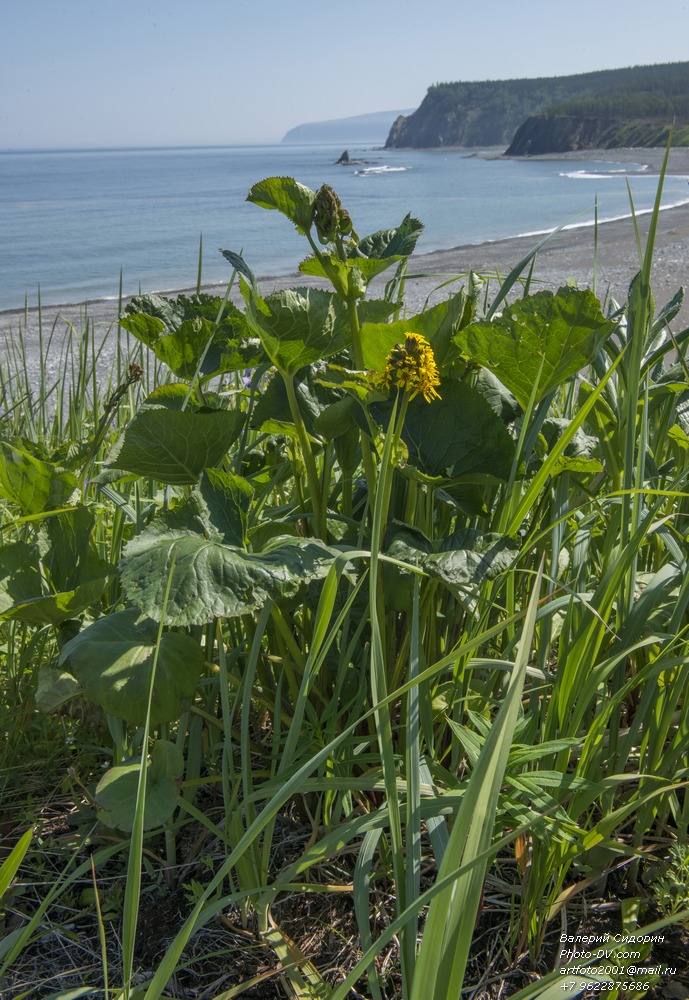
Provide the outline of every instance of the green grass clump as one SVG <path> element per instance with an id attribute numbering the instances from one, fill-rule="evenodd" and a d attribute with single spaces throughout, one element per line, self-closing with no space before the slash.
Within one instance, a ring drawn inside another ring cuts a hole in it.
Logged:
<path id="1" fill-rule="evenodd" d="M 581 897 L 613 879 L 623 897 L 618 926 L 630 933 L 654 915 L 644 899 L 648 858 L 687 838 L 689 526 L 688 330 L 672 330 L 683 296 L 656 311 L 649 284 L 658 206 L 627 304 L 604 311 L 592 291 L 535 292 L 518 281 L 535 251 L 496 289 L 472 276 L 460 291 L 416 316 L 404 310 L 407 263 L 422 227 L 414 218 L 361 239 L 333 190 L 312 191 L 289 178 L 270 178 L 253 186 L 248 200 L 283 214 L 303 233 L 311 252 L 300 269 L 324 285 L 263 295 L 246 260 L 223 250 L 233 272 L 226 296 L 136 297 L 120 317 L 122 344 L 111 378 L 98 377 L 92 327 L 70 342 L 56 387 L 21 381 L 22 341 L 9 361 L 0 463 L 4 543 L 0 556 L 0 635 L 9 748 L 27 725 L 42 732 L 27 752 L 35 764 L 68 747 L 69 768 L 52 828 L 40 795 L 22 801 L 10 749 L 5 787 L 21 817 L 5 883 L 22 867 L 0 950 L 0 981 L 17 984 L 47 921 L 88 910 L 94 932 L 93 960 L 76 984 L 90 994 L 156 999 L 202 988 L 204 963 L 189 956 L 219 920 L 245 937 L 218 938 L 224 971 L 203 996 L 382 997 L 447 1000 L 491 971 L 474 934 L 488 920 L 501 943 L 492 968 L 501 979 L 522 962 L 522 998 L 563 994 L 560 966 L 538 979 L 549 934 L 566 916 L 576 927 Z M 35 824 L 39 841 L 60 849 L 65 867 L 49 891 L 29 891 L 40 855 L 18 836 Z M 154 901 L 181 900 L 155 958 L 136 937 Z M 606 973 L 578 971 L 567 996 L 580 994 Z M 371 281 L 387 272 L 383 295 L 370 297 Z M 258 955 L 246 971 L 247 939 Z"/>

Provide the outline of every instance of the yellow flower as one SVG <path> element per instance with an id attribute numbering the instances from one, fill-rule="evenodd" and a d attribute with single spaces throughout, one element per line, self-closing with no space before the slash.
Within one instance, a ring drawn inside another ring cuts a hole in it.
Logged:
<path id="1" fill-rule="evenodd" d="M 379 388 L 386 390 L 397 388 L 410 393 L 410 399 L 421 393 L 428 403 L 440 397 L 435 387 L 440 385 L 439 375 L 432 349 L 424 337 L 411 332 L 406 334 L 404 343 L 396 344 L 388 356 L 383 372 L 377 376 L 376 383 Z"/>

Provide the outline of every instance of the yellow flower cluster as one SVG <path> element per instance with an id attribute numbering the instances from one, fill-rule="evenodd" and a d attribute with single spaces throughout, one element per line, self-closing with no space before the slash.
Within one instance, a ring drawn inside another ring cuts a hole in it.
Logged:
<path id="1" fill-rule="evenodd" d="M 432 349 L 427 341 L 423 336 L 411 332 L 406 334 L 405 342 L 397 344 L 387 357 L 384 370 L 376 379 L 377 386 L 387 391 L 395 387 L 409 393 L 411 399 L 420 393 L 429 402 L 441 398 L 435 388 L 440 384 L 439 374 Z"/>

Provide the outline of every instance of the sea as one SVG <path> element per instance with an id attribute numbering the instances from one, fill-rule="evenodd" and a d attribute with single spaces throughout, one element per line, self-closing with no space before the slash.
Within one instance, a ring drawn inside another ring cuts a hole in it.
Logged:
<path id="1" fill-rule="evenodd" d="M 201 243 L 203 283 L 221 283 L 229 278 L 230 268 L 218 249 L 240 252 L 258 277 L 294 273 L 309 247 L 285 217 L 245 201 L 252 184 L 269 176 L 289 176 L 314 189 L 327 182 L 338 192 L 360 236 L 398 225 L 409 212 L 426 226 L 416 249 L 425 252 L 527 234 L 539 234 L 561 225 L 592 225 L 596 203 L 599 221 L 630 215 L 630 190 L 636 212 L 651 210 L 658 180 L 643 164 L 586 160 L 522 160 L 501 158 L 494 150 L 389 150 L 349 147 L 349 157 L 363 162 L 345 166 L 337 164 L 340 146 L 275 146 L 42 151 L 0 153 L 0 312 L 42 304 L 77 303 L 100 298 L 117 298 L 121 285 L 123 294 L 180 289 L 196 285 Z M 663 205 L 689 204 L 687 177 L 667 176 Z"/>

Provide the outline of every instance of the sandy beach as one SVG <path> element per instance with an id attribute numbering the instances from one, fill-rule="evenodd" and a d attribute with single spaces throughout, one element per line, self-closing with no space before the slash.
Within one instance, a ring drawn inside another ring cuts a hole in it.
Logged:
<path id="1" fill-rule="evenodd" d="M 470 271 L 487 276 L 491 288 L 497 290 L 499 276 L 504 277 L 544 236 L 529 235 L 413 256 L 410 261 L 406 300 L 411 313 L 420 310 L 427 300 L 433 304 L 452 294 Z M 594 286 L 594 226 L 580 226 L 562 230 L 551 237 L 539 251 L 535 265 L 533 289 L 556 289 L 570 280 L 585 289 Z M 652 277 L 652 286 L 657 310 L 689 281 L 689 208 L 689 204 L 661 211 L 657 232 Z M 597 263 L 595 283 L 598 296 L 603 301 L 612 296 L 619 304 L 625 301 L 630 281 L 640 267 L 634 227 L 631 217 L 599 224 L 597 231 Z M 94 325 L 98 339 L 116 328 L 117 304 L 111 300 L 95 300 L 87 303 L 44 307 L 42 319 L 44 333 L 55 327 L 55 356 L 47 359 L 49 373 L 57 374 L 61 335 L 71 324 L 79 331 L 86 314 Z M 38 312 L 34 310 L 0 312 L 0 331 L 4 335 L 16 334 L 21 325 L 28 348 L 31 369 L 38 363 Z M 662 161 L 664 150 L 634 149 L 561 154 L 553 158 L 573 160 L 594 158 L 607 161 L 647 163 L 649 171 L 658 172 Z M 263 294 L 290 286 L 321 283 L 297 274 L 277 277 L 263 276 L 259 282 Z M 689 175 L 689 148 L 671 150 L 669 171 Z M 641 244 L 645 246 L 651 214 L 638 216 Z M 676 332 L 689 323 L 689 305 L 685 304 L 673 325 Z M 115 349 L 114 336 L 109 336 L 103 360 Z M 378 287 L 372 286 L 370 295 L 380 294 L 384 279 L 378 279 Z M 209 286 L 203 290 L 223 294 L 224 286 Z"/>

